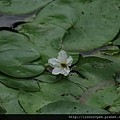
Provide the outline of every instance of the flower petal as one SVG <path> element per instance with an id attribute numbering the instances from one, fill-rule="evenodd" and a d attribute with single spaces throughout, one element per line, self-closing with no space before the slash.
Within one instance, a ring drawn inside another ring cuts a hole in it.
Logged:
<path id="1" fill-rule="evenodd" d="M 66 62 L 67 58 L 67 55 L 65 51 L 63 50 L 62 50 L 58 53 L 58 57 L 57 57 L 59 61 L 60 59 L 61 64 L 63 62 Z"/>
<path id="2" fill-rule="evenodd" d="M 62 69 L 61 68 L 57 68 L 57 67 L 53 69 L 52 72 L 53 75 L 57 75 L 61 73 L 62 71 Z"/>
<path id="3" fill-rule="evenodd" d="M 70 56 L 69 56 L 66 63 L 67 63 L 67 66 L 71 66 L 72 62 L 73 62 L 73 58 Z"/>
<path id="4" fill-rule="evenodd" d="M 69 74 L 70 70 L 70 68 L 68 67 L 63 69 L 61 74 L 64 74 L 62 75 L 67 76 Z"/>
<path id="5" fill-rule="evenodd" d="M 60 63 L 61 64 L 59 60 L 55 58 L 51 58 L 53 59 L 49 59 L 48 62 L 50 66 L 55 67 L 60 67 Z"/>

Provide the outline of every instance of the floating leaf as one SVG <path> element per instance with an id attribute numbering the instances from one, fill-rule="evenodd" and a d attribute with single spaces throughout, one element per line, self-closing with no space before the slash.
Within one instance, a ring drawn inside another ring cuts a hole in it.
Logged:
<path id="1" fill-rule="evenodd" d="M 38 81 L 40 81 L 48 83 L 53 83 L 57 82 L 62 79 L 61 76 L 57 75 L 59 76 L 53 75 L 51 75 L 53 74 L 49 72 L 45 72 L 39 76 L 38 76 L 34 78 Z"/>
<path id="2" fill-rule="evenodd" d="M 23 25 L 18 29 L 20 33 L 26 34 L 32 40 L 34 40 L 35 44 L 41 48 L 42 48 L 42 52 L 43 58 L 48 58 L 47 52 L 50 56 L 51 55 L 50 51 L 51 51 L 53 55 L 56 50 L 52 48 L 53 47 L 57 48 L 57 49 L 61 47 L 66 50 L 72 52 L 86 51 L 94 49 L 104 45 L 105 44 L 113 39 L 116 35 L 118 33 L 120 24 L 119 23 L 119 12 L 116 8 L 116 1 L 107 1 L 104 5 L 103 2 L 105 1 L 94 0 L 90 2 L 85 2 L 84 4 L 80 1 L 72 1 L 66 2 L 62 0 L 58 0 L 51 3 L 46 7 L 42 9 L 33 22 L 33 24 L 27 24 Z M 88 20 L 91 20 L 92 24 L 89 24 Z M 52 46 L 48 46 L 49 44 L 54 45 Z M 91 34 L 93 33 L 97 33 L 95 35 Z M 96 8 L 96 11 L 93 10 Z M 47 45 L 47 50 L 46 51 L 46 47 Z M 80 11 L 78 12 L 75 11 Z M 114 22 L 115 24 L 112 23 Z M 107 29 L 110 28 L 109 30 Z"/>
<path id="3" fill-rule="evenodd" d="M 38 91 L 39 89 L 38 83 L 34 80 L 32 79 L 20 79 L 14 78 L 7 76 L 3 76 L 5 75 L 0 74 L 0 82 L 6 85 L 6 86 L 10 87 L 14 89 L 19 89 L 17 90 L 21 89 L 27 91 L 33 91 L 31 92 L 35 91 Z"/>
<path id="4" fill-rule="evenodd" d="M 18 27 L 18 31 L 22 34 L 27 35 L 25 36 L 29 36 L 30 42 L 31 40 L 33 44 L 34 43 L 35 47 L 36 45 L 41 55 L 41 58 L 38 63 L 44 65 L 48 62 L 48 59 L 55 57 L 59 56 L 58 55 L 58 53 L 61 49 L 61 45 L 60 47 L 62 38 L 64 36 L 65 30 L 62 28 L 58 26 L 51 24 L 45 25 L 47 24 L 41 24 L 31 23 L 27 23 L 29 24 L 25 24 Z M 75 63 L 76 63 L 78 59 L 79 55 L 77 54 L 67 53 L 72 56 L 74 61 L 72 62 Z"/>
<path id="5" fill-rule="evenodd" d="M 92 79 L 84 78 L 85 76 L 82 75 L 84 74 L 71 73 L 68 78 L 69 80 L 78 85 L 84 90 L 88 89 L 90 87 L 95 85 L 95 84 Z"/>
<path id="6" fill-rule="evenodd" d="M 113 42 L 114 45 L 120 45 L 120 37 L 114 41 Z"/>
<path id="7" fill-rule="evenodd" d="M 106 0 L 106 2 L 102 0 L 43 0 L 45 1 L 39 0 L 30 2 L 27 0 L 21 2 L 20 0 L 1 0 L 0 3 L 1 4 L 0 11 L 1 13 L 12 14 L 29 14 L 27 13 L 35 14 L 31 12 L 37 13 L 31 21 L 26 20 L 27 23 L 20 25 L 16 28 L 16 32 L 12 32 L 4 30 L 1 30 L 0 35 L 0 73 L 1 71 L 0 80 L 1 84 L 0 91 L 1 92 L 0 96 L 0 110 L 5 113 L 24 113 L 24 111 L 27 113 L 58 113 L 79 113 L 83 114 L 90 113 L 109 113 L 105 111 L 107 110 L 111 113 L 120 113 L 119 105 L 120 106 L 119 88 L 117 83 L 119 83 L 120 59 L 119 40 L 115 38 L 119 38 L 120 18 L 120 9 L 119 11 L 120 1 L 118 0 Z M 54 57 L 57 58 L 58 52 L 62 49 L 66 50 L 67 54 L 73 57 L 73 63 L 70 75 L 66 77 L 55 76 L 45 71 L 45 69 L 49 71 L 48 60 L 49 59 Z M 88 51 L 88 53 L 97 48 L 99 49 L 95 51 L 88 57 L 80 57 L 79 54 Z M 17 10 L 18 6 L 22 6 L 23 9 Z M 19 92 L 18 96 L 18 89 L 23 89 Z M 80 102 L 84 103 L 81 106 Z M 37 82 L 34 81 L 36 78 Z M 110 42 L 112 41 L 113 45 Z"/>
<path id="8" fill-rule="evenodd" d="M 94 93 L 105 88 L 105 87 L 110 85 L 114 85 L 116 83 L 113 81 L 107 81 L 105 82 L 100 84 L 94 87 L 92 87 L 88 89 L 82 94 L 80 99 L 80 103 L 85 103 L 90 96 Z"/>
<path id="9" fill-rule="evenodd" d="M 63 79 L 63 80 L 60 81 L 53 84 L 45 83 L 40 82 L 41 91 L 39 92 L 30 93 L 30 92 L 21 91 L 19 94 L 19 101 L 21 105 L 27 113 L 37 113 L 37 111 L 46 105 L 50 103 L 62 100 L 65 101 L 70 101 L 79 103 L 78 102 L 79 98 L 82 92 L 82 89 L 80 87 L 73 83 L 68 80 Z"/>
<path id="10" fill-rule="evenodd" d="M 80 2 L 75 3 L 75 6 L 71 4 L 75 9 L 76 7 L 76 11 L 79 11 L 76 16 L 78 16 L 74 23 L 68 28 L 63 40 L 62 44 L 62 48 L 69 51 L 73 52 L 74 51 L 85 51 L 92 50 L 94 49 L 102 46 L 108 42 L 114 39 L 114 38 L 117 34 L 119 30 L 120 22 L 119 24 L 120 16 L 120 12 L 117 8 L 116 10 L 116 1 L 111 1 L 107 0 L 105 3 L 104 0 L 92 0 L 92 2 L 88 3 L 84 3 L 84 4 L 79 1 Z M 115 24 L 112 23 L 114 22 Z"/>
<path id="11" fill-rule="evenodd" d="M 104 88 L 102 88 L 102 89 L 92 93 L 93 94 L 89 97 L 88 98 L 88 99 L 85 103 L 90 106 L 95 107 L 101 108 L 105 108 L 109 106 L 112 106 L 113 105 L 115 100 L 117 99 L 118 95 L 120 95 L 118 92 L 117 94 L 116 87 L 116 86 L 111 85 L 109 86 L 108 86 Z"/>
<path id="12" fill-rule="evenodd" d="M 8 112 L 5 113 L 10 114 L 14 114 L 12 113 L 17 114 L 21 114 L 19 113 L 24 114 L 24 112 L 22 108 L 20 106 L 18 102 L 18 97 L 17 99 L 18 91 L 17 90 L 13 90 L 13 89 L 7 87 L 0 83 L 0 106 Z"/>
<path id="13" fill-rule="evenodd" d="M 119 72 L 120 64 L 118 61 L 110 61 L 110 60 L 97 57 L 92 57 L 92 56 L 90 57 L 84 57 L 84 58 L 80 60 L 76 66 L 76 67 L 73 68 L 73 70 L 77 70 L 79 73 L 84 75 L 86 79 L 91 81 L 93 83 L 91 84 L 97 85 L 106 81 L 114 80 L 114 75 L 118 70 Z"/>
<path id="14" fill-rule="evenodd" d="M 56 0 L 43 9 L 41 11 L 37 16 L 33 22 L 35 23 L 44 24 L 53 24 L 57 26 L 59 26 L 65 29 L 66 31 L 61 39 L 62 39 L 62 48 L 68 51 L 75 52 L 86 51 L 94 49 L 102 46 L 110 41 L 114 39 L 114 38 L 117 34 L 119 30 L 120 23 L 119 22 L 120 17 L 120 13 L 119 9 L 116 8 L 117 1 L 111 1 L 107 0 L 105 3 L 104 0 L 93 0 L 90 2 L 85 2 L 84 5 L 82 1 L 74 1 L 70 0 L 67 2 L 63 0 Z"/>
<path id="15" fill-rule="evenodd" d="M 50 104 L 47 105 L 40 110 L 40 113 L 45 114 L 108 114 L 110 113 L 106 111 L 98 108 L 93 108 L 86 105 L 82 105 L 78 103 L 71 102 L 65 101 L 60 101 L 58 102 L 54 102 Z"/>
<path id="16" fill-rule="evenodd" d="M 32 0 L 30 3 L 29 0 L 23 0 L 25 1 L 17 0 L 1 0 L 0 3 L 1 7 L 0 5 L 0 13 L 11 14 L 18 14 L 16 15 L 21 14 L 27 14 L 32 12 L 36 12 L 35 11 L 40 9 L 44 7 L 49 3 L 53 1 L 51 0 L 43 0 L 45 1 L 41 0 Z M 19 9 L 17 8 L 23 8 L 21 9 L 17 10 Z"/>
<path id="17" fill-rule="evenodd" d="M 35 76 L 43 72 L 44 71 L 44 67 L 41 65 L 32 64 L 31 62 L 39 58 L 40 56 L 39 52 L 38 52 L 36 47 L 30 42 L 28 38 L 20 34 L 7 31 L 1 31 L 0 36 L 0 54 L 0 71 L 8 75 L 15 77 L 19 77 L 21 78 L 26 77 L 30 77 Z"/>
<path id="18" fill-rule="evenodd" d="M 39 51 L 41 55 L 41 59 L 39 60 L 39 64 L 45 65 L 48 61 L 49 58 L 56 57 L 60 49 L 59 44 L 61 41 L 61 37 L 63 36 L 64 32 L 65 31 L 61 28 L 54 25 L 47 25 L 31 24 L 27 24 L 23 25 L 20 25 L 18 29 L 21 34 L 25 34 L 25 35 L 29 36 L 29 38 L 35 46 L 37 46 Z M 57 42 L 55 47 L 55 45 L 52 46 L 52 43 L 54 43 Z"/>
<path id="19" fill-rule="evenodd" d="M 57 26 L 60 26 L 62 28 L 67 29 L 74 23 L 77 18 L 76 10 L 71 6 L 69 6 L 75 2 L 70 0 L 67 2 L 63 0 L 57 0 L 55 1 L 50 4 L 40 12 L 38 14 L 33 22 L 37 23 L 46 24 L 53 24 Z"/>

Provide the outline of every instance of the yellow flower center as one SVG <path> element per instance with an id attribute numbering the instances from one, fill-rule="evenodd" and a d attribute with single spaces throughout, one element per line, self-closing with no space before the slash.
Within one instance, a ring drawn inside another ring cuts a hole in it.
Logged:
<path id="1" fill-rule="evenodd" d="M 61 67 L 63 68 L 67 67 L 66 63 L 64 62 L 65 63 L 61 63 Z"/>

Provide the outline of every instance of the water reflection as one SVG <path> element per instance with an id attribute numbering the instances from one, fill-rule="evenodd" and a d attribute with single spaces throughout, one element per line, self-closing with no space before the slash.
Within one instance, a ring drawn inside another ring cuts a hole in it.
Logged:
<path id="1" fill-rule="evenodd" d="M 94 50 L 86 51 L 88 52 L 81 52 L 79 53 L 83 56 L 85 56 L 93 54 L 98 53 L 98 51 L 102 50 L 106 50 L 107 49 L 107 45 L 103 46 Z"/>
<path id="2" fill-rule="evenodd" d="M 24 15 L 12 15 L 0 14 L 0 29 L 6 27 L 10 28 L 14 28 L 14 24 L 20 23 L 19 24 L 26 22 L 25 20 L 30 17 L 33 18 L 35 16 L 36 12 L 35 13 Z"/>

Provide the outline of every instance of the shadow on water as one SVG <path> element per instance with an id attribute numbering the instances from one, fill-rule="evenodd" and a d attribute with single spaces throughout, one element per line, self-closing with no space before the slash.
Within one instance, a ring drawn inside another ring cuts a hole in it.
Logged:
<path id="1" fill-rule="evenodd" d="M 25 15 L 21 15 L 17 16 L 11 15 L 0 14 L 0 32 L 2 30 L 6 30 L 14 32 L 16 32 L 18 31 L 14 29 L 18 26 L 18 25 L 26 23 L 25 20 L 26 18 L 34 16 L 35 12 L 34 14 Z"/>
<path id="2" fill-rule="evenodd" d="M 22 15 L 12 15 L 0 14 L 0 31 L 3 30 L 17 31 L 15 29 L 18 25 L 26 23 L 26 19 L 31 18 L 31 19 L 35 17 L 38 12 L 38 11 L 35 12 L 30 14 Z"/>
<path id="3" fill-rule="evenodd" d="M 81 52 L 79 53 L 83 56 L 87 56 L 93 54 L 98 53 L 98 51 L 102 50 L 106 50 L 107 49 L 107 45 L 105 45 L 101 47 L 94 50 L 92 50 L 85 52 Z"/>
<path id="4" fill-rule="evenodd" d="M 25 20 L 28 16 L 28 15 L 24 15 L 18 16 L 8 15 L 0 14 L 0 30 L 2 30 L 2 28 L 13 28 L 13 25 L 16 23 L 20 23 L 18 22 L 22 23 L 20 22 L 25 22 Z M 31 15 L 29 15 L 29 16 L 30 16 Z"/>

